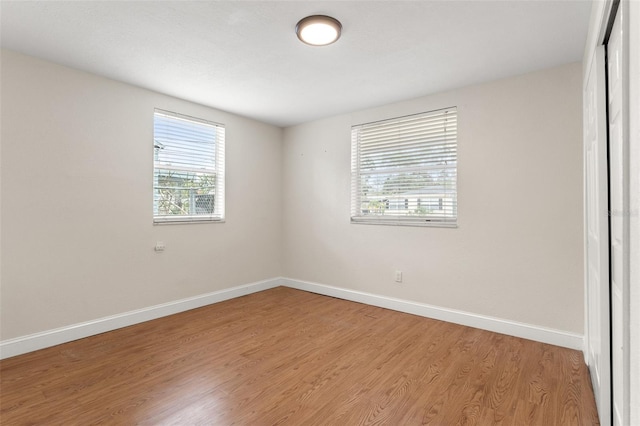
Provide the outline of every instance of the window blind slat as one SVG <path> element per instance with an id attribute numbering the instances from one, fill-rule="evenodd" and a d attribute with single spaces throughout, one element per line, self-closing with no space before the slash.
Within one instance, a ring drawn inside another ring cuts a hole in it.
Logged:
<path id="1" fill-rule="evenodd" d="M 414 126 L 410 128 L 396 128 L 372 131 L 368 129 L 359 129 L 367 133 L 361 137 L 362 142 L 365 144 L 375 140 L 386 139 L 403 136 L 407 136 L 409 137 L 416 134 L 425 135 L 439 134 L 443 131 L 444 127 L 455 127 L 457 121 L 453 120 L 433 123 L 427 126 Z"/>

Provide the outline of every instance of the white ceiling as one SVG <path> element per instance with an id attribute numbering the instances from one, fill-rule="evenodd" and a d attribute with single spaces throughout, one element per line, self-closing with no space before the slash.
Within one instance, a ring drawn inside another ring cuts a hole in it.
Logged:
<path id="1" fill-rule="evenodd" d="M 591 2 L 586 0 L 436 1 L 177 1 L 4 1 L 0 2 L 2 47 L 280 126 L 288 126 L 329 116 L 416 97 L 581 60 L 586 39 Z M 310 14 L 328 14 L 343 23 L 342 38 L 334 45 L 312 48 L 300 42 L 293 31 L 297 21 Z"/>

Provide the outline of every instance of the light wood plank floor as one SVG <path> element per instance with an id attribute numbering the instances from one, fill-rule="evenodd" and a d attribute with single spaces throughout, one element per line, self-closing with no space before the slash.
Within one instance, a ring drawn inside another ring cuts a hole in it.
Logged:
<path id="1" fill-rule="evenodd" d="M 581 352 L 281 287 L 1 361 L 0 420 L 1 425 L 41 424 L 54 425 L 131 424 L 160 425 L 392 425 L 589 425 L 598 424 L 593 394 Z"/>

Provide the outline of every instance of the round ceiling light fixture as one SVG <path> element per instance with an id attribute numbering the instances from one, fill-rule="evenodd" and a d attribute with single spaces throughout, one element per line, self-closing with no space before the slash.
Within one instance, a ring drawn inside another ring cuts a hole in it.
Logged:
<path id="1" fill-rule="evenodd" d="M 304 18 L 297 23 L 296 28 L 296 34 L 301 41 L 312 46 L 323 46 L 331 44 L 338 40 L 341 34 L 342 25 L 339 21 L 331 17 L 323 15 L 313 15 Z"/>

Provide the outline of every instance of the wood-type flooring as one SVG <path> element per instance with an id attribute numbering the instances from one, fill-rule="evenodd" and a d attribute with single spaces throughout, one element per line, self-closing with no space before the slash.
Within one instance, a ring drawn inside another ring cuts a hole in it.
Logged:
<path id="1" fill-rule="evenodd" d="M 283 287 L 280 287 L 4 360 L 0 364 L 0 424 L 85 425 L 105 424 L 132 425 L 532 425 L 598 425 L 596 409 L 588 372 L 581 352 Z"/>

